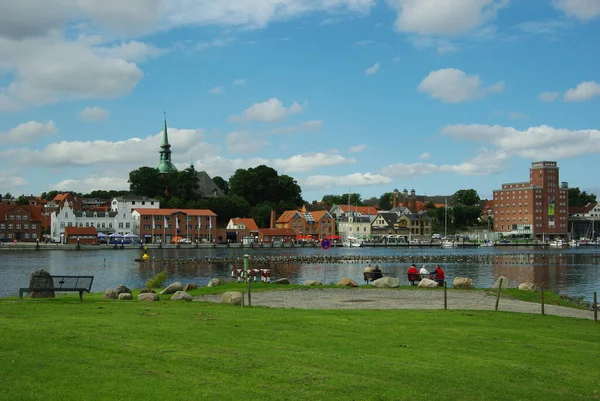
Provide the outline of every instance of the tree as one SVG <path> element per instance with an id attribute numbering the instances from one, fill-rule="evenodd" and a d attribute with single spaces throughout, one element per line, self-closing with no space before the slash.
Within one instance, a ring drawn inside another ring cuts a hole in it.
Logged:
<path id="1" fill-rule="evenodd" d="M 571 207 L 579 207 L 587 205 L 589 203 L 597 203 L 596 195 L 592 194 L 587 194 L 586 191 L 581 192 L 578 186 L 574 188 L 568 188 L 568 205 Z"/>
<path id="2" fill-rule="evenodd" d="M 277 172 L 273 168 L 263 165 L 254 168 L 244 169 L 239 169 L 229 178 L 229 195 L 237 195 L 246 199 L 251 206 L 255 206 L 264 202 L 268 202 L 274 204 L 281 201 L 292 203 L 296 206 L 300 206 L 304 202 L 301 196 L 301 189 L 296 180 L 289 176 L 285 175 L 279 176 Z"/>
<path id="3" fill-rule="evenodd" d="M 28 200 L 24 195 L 21 195 L 17 198 L 16 203 L 16 204 L 21 205 L 29 205 L 29 201 Z"/>
<path id="4" fill-rule="evenodd" d="M 213 177 L 213 181 L 217 187 L 218 187 L 222 190 L 225 195 L 228 195 L 230 190 L 228 181 L 219 176 Z"/>
<path id="5" fill-rule="evenodd" d="M 456 192 L 453 196 L 453 204 L 456 206 L 475 206 L 479 204 L 480 198 L 476 190 L 472 189 L 464 189 Z"/>
<path id="6" fill-rule="evenodd" d="M 130 190 L 133 195 L 141 196 L 156 197 L 163 195 L 165 191 L 163 179 L 157 169 L 150 167 L 141 167 L 136 170 L 131 171 L 129 174 L 129 178 L 128 182 L 130 185 Z"/>
<path id="7" fill-rule="evenodd" d="M 349 204 L 353 206 L 363 206 L 363 201 L 362 203 L 361 195 L 357 193 L 350 194 L 346 193 L 341 195 L 324 195 L 321 201 L 331 207 L 334 205 L 345 205 Z"/>
<path id="8" fill-rule="evenodd" d="M 368 206 L 375 207 L 379 205 L 380 201 L 380 199 L 376 197 L 371 197 L 371 198 L 363 200 L 363 204 L 366 206 Z"/>
<path id="9" fill-rule="evenodd" d="M 12 193 L 11 195 L 8 191 L 7 193 L 5 193 L 2 199 L 8 200 L 12 200 L 13 198 Z"/>
<path id="10" fill-rule="evenodd" d="M 391 192 L 387 192 L 383 194 L 382 194 L 380 198 L 379 199 L 379 206 L 381 210 L 391 210 L 393 206 L 393 202 L 394 194 Z"/>

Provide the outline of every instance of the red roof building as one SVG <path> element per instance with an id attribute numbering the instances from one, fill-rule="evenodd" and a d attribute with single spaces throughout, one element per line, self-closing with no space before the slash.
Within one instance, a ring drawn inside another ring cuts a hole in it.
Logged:
<path id="1" fill-rule="evenodd" d="M 217 215 L 209 209 L 169 209 L 135 208 L 132 213 L 135 223 L 134 231 L 138 232 L 141 239 L 147 243 L 173 243 L 175 238 L 186 238 L 194 242 L 212 242 L 216 237 Z"/>

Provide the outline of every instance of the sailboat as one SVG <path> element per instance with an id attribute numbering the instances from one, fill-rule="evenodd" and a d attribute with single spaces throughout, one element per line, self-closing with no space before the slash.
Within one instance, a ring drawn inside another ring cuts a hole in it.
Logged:
<path id="1" fill-rule="evenodd" d="M 356 237 L 346 234 L 342 239 L 342 247 L 360 247 L 364 246 L 364 241 Z M 356 216 L 356 210 L 353 214 L 351 211 L 350 194 L 350 189 L 349 187 L 348 200 L 348 223 L 351 230 L 352 226 L 350 224 L 350 215 L 352 214 L 353 218 L 352 221 L 353 223 Z"/>
<path id="2" fill-rule="evenodd" d="M 444 238 L 441 244 L 442 249 L 443 248 L 453 248 L 457 246 L 455 242 L 456 241 L 450 240 L 447 238 L 447 198 L 445 201 L 444 220 L 445 224 L 444 231 Z"/>

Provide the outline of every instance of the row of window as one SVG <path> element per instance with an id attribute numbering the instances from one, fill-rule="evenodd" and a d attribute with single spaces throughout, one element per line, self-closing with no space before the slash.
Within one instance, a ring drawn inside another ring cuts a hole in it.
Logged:
<path id="1" fill-rule="evenodd" d="M 22 224 L 24 225 L 19 224 L 15 224 L 15 229 L 19 230 L 21 229 L 28 230 L 30 227 L 30 225 L 28 224 Z M 5 228 L 6 230 L 6 224 L 4 223 L 0 223 L 0 229 L 4 230 Z M 31 229 L 34 230 L 38 229 L 37 228 L 37 224 L 31 224 Z M 13 224 L 8 224 L 8 229 L 11 230 L 13 229 Z"/>
<path id="2" fill-rule="evenodd" d="M 28 220 L 28 216 L 26 215 L 9 215 L 8 218 L 10 220 Z"/>
<path id="3" fill-rule="evenodd" d="M 106 228 L 113 229 L 113 223 L 109 222 L 108 224 L 103 222 L 101 223 L 94 224 L 94 222 L 85 222 L 85 226 L 83 222 L 76 223 L 78 222 L 60 222 L 60 228 L 71 227 L 89 227 Z M 128 229 L 132 227 L 130 222 L 122 223 L 124 222 L 119 222 L 117 227 L 121 229 L 126 228 Z"/>
<path id="4" fill-rule="evenodd" d="M 34 239 L 38 238 L 37 234 L 35 233 L 24 233 L 23 236 L 24 239 Z M 6 234 L 6 238 L 11 239 L 13 239 L 13 233 L 10 233 L 10 232 Z M 0 238 L 4 238 L 5 237 L 0 237 Z"/>

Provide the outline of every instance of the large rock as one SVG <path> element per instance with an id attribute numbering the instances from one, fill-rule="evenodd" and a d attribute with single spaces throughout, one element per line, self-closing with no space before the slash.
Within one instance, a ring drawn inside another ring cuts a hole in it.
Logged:
<path id="1" fill-rule="evenodd" d="M 53 281 L 50 273 L 43 269 L 37 269 L 31 273 L 30 282 L 29 287 L 47 288 L 54 288 Z M 54 298 L 56 294 L 52 291 L 43 291 L 39 292 L 37 291 L 31 293 L 31 298 Z M 34 277 L 35 276 L 41 276 L 39 277 Z"/>
<path id="2" fill-rule="evenodd" d="M 137 300 L 140 301 L 144 302 L 157 301 L 159 300 L 159 296 L 157 294 L 151 293 L 142 293 L 137 296 Z"/>
<path id="3" fill-rule="evenodd" d="M 171 298 L 171 300 L 175 301 L 180 300 L 188 301 L 192 301 L 193 297 L 191 295 L 186 292 L 182 291 L 177 291 Z"/>
<path id="4" fill-rule="evenodd" d="M 181 282 L 175 282 L 166 287 L 160 294 L 173 294 L 178 291 L 183 291 L 183 286 Z"/>
<path id="5" fill-rule="evenodd" d="M 194 290 L 198 288 L 197 284 L 189 283 L 185 286 L 185 287 L 183 291 L 187 292 L 191 290 Z"/>
<path id="6" fill-rule="evenodd" d="M 419 282 L 418 287 L 423 288 L 434 288 L 438 286 L 438 284 L 436 281 L 426 278 L 424 278 Z"/>
<path id="7" fill-rule="evenodd" d="M 307 280 L 302 284 L 305 286 L 318 286 L 323 285 L 321 281 L 311 280 Z"/>
<path id="8" fill-rule="evenodd" d="M 104 299 L 118 299 L 119 294 L 118 293 L 115 289 L 111 288 L 107 288 L 109 289 L 106 289 L 104 295 Z"/>
<path id="9" fill-rule="evenodd" d="M 492 288 L 494 289 L 498 289 L 500 285 L 500 282 L 502 282 L 502 288 L 507 289 L 505 288 L 509 288 L 509 285 L 510 283 L 508 278 L 504 276 L 499 276 L 496 280 Z"/>
<path id="10" fill-rule="evenodd" d="M 455 277 L 453 281 L 453 287 L 457 289 L 472 289 L 474 288 L 473 284 L 473 280 L 471 278 L 459 277 Z"/>
<path id="11" fill-rule="evenodd" d="M 529 292 L 535 292 L 537 289 L 536 285 L 534 283 L 530 282 L 524 282 L 519 285 L 518 288 L 520 291 Z"/>
<path id="12" fill-rule="evenodd" d="M 242 301 L 242 294 L 241 292 L 237 292 L 229 291 L 231 292 L 226 292 L 222 294 L 222 302 L 234 305 L 241 305 Z"/>
<path id="13" fill-rule="evenodd" d="M 227 283 L 226 282 L 224 279 L 220 278 L 214 278 L 210 280 L 207 286 L 208 287 L 212 287 L 221 286 Z"/>
<path id="14" fill-rule="evenodd" d="M 122 293 L 118 295 L 118 299 L 121 300 L 132 300 L 132 294 L 130 293 Z"/>
<path id="15" fill-rule="evenodd" d="M 145 288 L 141 289 L 139 293 L 141 294 L 144 293 L 151 293 L 155 294 L 157 292 L 153 289 L 148 288 Z"/>
<path id="16" fill-rule="evenodd" d="M 124 285 L 121 285 L 116 288 L 116 291 L 119 295 L 123 293 L 127 293 L 131 294 L 132 292 L 128 287 Z"/>
<path id="17" fill-rule="evenodd" d="M 396 288 L 400 286 L 400 280 L 399 278 L 391 277 L 382 277 L 382 278 L 375 280 L 372 282 L 372 286 L 378 288 Z"/>
<path id="18" fill-rule="evenodd" d="M 286 278 L 282 278 L 272 281 L 272 284 L 290 284 L 289 280 Z"/>
<path id="19" fill-rule="evenodd" d="M 338 281 L 337 285 L 339 286 L 358 287 L 358 284 L 351 279 L 349 278 L 342 278 Z"/>

